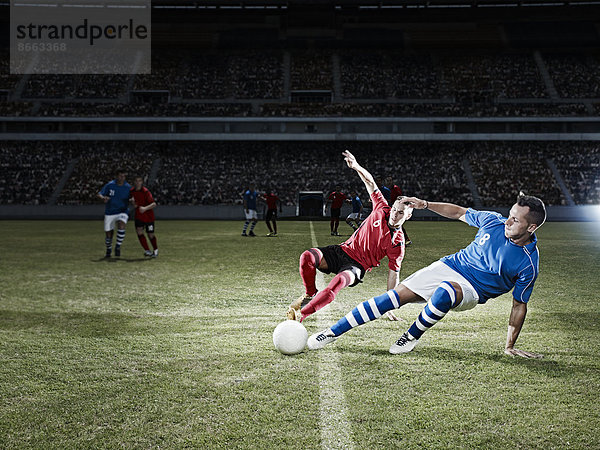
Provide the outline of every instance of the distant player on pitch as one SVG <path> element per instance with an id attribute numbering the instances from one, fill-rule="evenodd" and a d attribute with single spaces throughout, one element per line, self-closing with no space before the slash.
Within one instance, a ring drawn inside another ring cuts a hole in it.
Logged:
<path id="1" fill-rule="evenodd" d="M 462 221 L 478 229 L 475 239 L 470 245 L 456 253 L 443 258 L 409 276 L 396 287 L 381 295 L 370 299 L 360 304 L 330 328 L 309 337 L 307 345 L 311 349 L 319 349 L 334 341 L 342 334 L 357 326 L 376 319 L 386 312 L 413 302 L 428 302 L 412 325 L 390 348 L 390 353 L 395 354 L 410 352 L 424 333 L 439 321 L 450 311 L 465 311 L 512 290 L 512 309 L 509 318 L 505 354 L 539 359 L 539 354 L 513 348 L 526 318 L 527 305 L 539 272 L 539 255 L 535 232 L 545 221 L 546 213 L 544 204 L 539 198 L 520 194 L 506 218 L 495 212 L 468 209 L 454 204 L 428 202 L 414 197 L 401 200 L 418 209 L 428 209 L 444 217 Z"/>
<path id="2" fill-rule="evenodd" d="M 265 219 L 266 224 L 269 230 L 268 237 L 277 237 L 277 206 L 279 206 L 279 211 L 282 212 L 282 208 L 281 201 L 278 196 L 273 193 L 271 189 L 267 189 L 266 193 L 260 197 L 267 203 L 267 211 Z"/>
<path id="3" fill-rule="evenodd" d="M 258 220 L 257 207 L 257 200 L 258 194 L 255 190 L 253 184 L 249 184 L 249 189 L 244 192 L 243 197 L 243 206 L 245 214 L 246 219 L 243 227 L 242 236 L 247 237 L 245 236 L 255 237 L 254 229 Z M 251 223 L 249 232 L 247 234 L 248 225 Z"/>
<path id="4" fill-rule="evenodd" d="M 106 253 L 105 257 L 110 258 L 112 250 L 112 241 L 115 225 L 117 228 L 117 234 L 115 252 L 115 257 L 120 257 L 121 250 L 121 246 L 124 240 L 126 226 L 128 219 L 128 208 L 131 185 L 126 182 L 126 172 L 122 169 L 116 170 L 116 179 L 111 181 L 105 185 L 97 195 L 105 204 L 104 228 L 105 234 Z"/>
<path id="5" fill-rule="evenodd" d="M 412 207 L 400 198 L 390 207 L 379 190 L 371 174 L 359 164 L 349 150 L 343 153 L 347 166 L 356 171 L 363 182 L 373 202 L 373 211 L 348 240 L 339 245 L 308 249 L 300 256 L 300 272 L 306 292 L 289 306 L 287 317 L 292 320 L 302 320 L 333 301 L 339 291 L 348 286 L 355 286 L 362 281 L 366 271 L 378 266 L 385 255 L 389 258 L 387 285 L 388 289 L 392 289 L 398 284 L 401 265 L 404 255 L 404 237 L 401 230 L 402 224 L 412 216 Z M 336 274 L 327 287 L 318 293 L 315 285 L 316 271 Z M 395 320 L 394 316 L 390 314 L 389 319 Z"/>
<path id="6" fill-rule="evenodd" d="M 140 176 L 136 176 L 134 182 L 134 187 L 129 191 L 135 208 L 135 222 L 136 232 L 141 245 L 145 250 L 144 255 L 150 257 L 156 258 L 158 254 L 157 240 L 155 234 L 155 219 L 154 210 L 156 204 L 151 193 L 143 184 L 143 178 Z M 153 247 L 153 251 L 150 250 L 144 233 L 144 229 L 146 231 Z"/>
<path id="7" fill-rule="evenodd" d="M 341 213 L 341 208 L 344 202 L 348 198 L 345 194 L 341 192 L 341 189 L 339 185 L 336 185 L 335 190 L 329 194 L 327 199 L 326 206 L 331 205 L 330 214 L 330 230 L 332 236 L 339 236 L 338 230 L 339 224 L 339 220 Z"/>
<path id="8" fill-rule="evenodd" d="M 351 193 L 352 213 L 349 214 L 346 219 L 346 223 L 350 226 L 355 230 L 359 227 L 361 219 L 361 215 L 363 211 L 363 205 L 361 200 L 356 191 L 352 191 Z"/>

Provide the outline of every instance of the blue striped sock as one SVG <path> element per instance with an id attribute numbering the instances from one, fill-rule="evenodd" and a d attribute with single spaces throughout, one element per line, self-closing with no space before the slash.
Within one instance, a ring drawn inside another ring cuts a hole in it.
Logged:
<path id="1" fill-rule="evenodd" d="M 112 249 L 112 238 L 105 238 L 105 242 L 107 251 L 111 251 Z"/>
<path id="2" fill-rule="evenodd" d="M 415 339 L 419 339 L 423 333 L 442 319 L 455 304 L 456 300 L 456 293 L 454 288 L 449 282 L 443 281 L 434 292 L 427 304 L 418 317 L 408 330 L 408 334 Z"/>
<path id="3" fill-rule="evenodd" d="M 255 222 L 253 221 L 250 227 L 250 232 L 252 232 L 253 231 L 255 227 L 257 222 Z"/>
<path id="4" fill-rule="evenodd" d="M 250 221 L 248 220 L 246 220 L 243 227 L 243 232 L 246 233 L 248 226 Z"/>
<path id="5" fill-rule="evenodd" d="M 125 235 L 125 231 L 124 229 L 122 230 L 117 230 L 116 245 L 118 247 L 120 247 L 124 239 Z"/>
<path id="6" fill-rule="evenodd" d="M 381 295 L 363 302 L 356 307 L 344 317 L 330 328 L 336 337 L 346 332 L 355 327 L 376 319 L 386 312 L 400 307 L 399 301 L 399 297 L 395 290 L 391 290 Z"/>

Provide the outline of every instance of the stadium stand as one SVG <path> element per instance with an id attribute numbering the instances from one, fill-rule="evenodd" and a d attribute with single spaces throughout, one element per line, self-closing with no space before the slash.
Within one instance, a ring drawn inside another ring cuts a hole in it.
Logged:
<path id="1" fill-rule="evenodd" d="M 600 98 L 600 62 L 596 56 L 583 54 L 577 55 L 555 55 L 544 55 L 544 59 L 547 65 L 555 86 L 560 96 L 566 98 Z"/>
<path id="2" fill-rule="evenodd" d="M 65 170 L 73 152 L 74 145 L 61 142 L 34 143 L 28 142 L 4 142 L 0 148 L 0 204 L 17 204 L 38 205 L 47 203 Z"/>

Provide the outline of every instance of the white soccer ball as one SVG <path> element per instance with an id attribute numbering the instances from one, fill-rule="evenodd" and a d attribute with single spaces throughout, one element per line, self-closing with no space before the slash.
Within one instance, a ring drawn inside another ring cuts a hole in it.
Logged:
<path id="1" fill-rule="evenodd" d="M 308 335 L 306 328 L 299 322 L 292 320 L 286 320 L 278 325 L 273 332 L 273 341 L 275 348 L 285 355 L 292 355 L 300 353 L 306 346 Z"/>

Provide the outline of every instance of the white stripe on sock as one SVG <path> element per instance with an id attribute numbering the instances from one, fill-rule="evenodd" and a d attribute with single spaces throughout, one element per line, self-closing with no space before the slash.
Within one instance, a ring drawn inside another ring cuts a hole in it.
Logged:
<path id="1" fill-rule="evenodd" d="M 391 301 L 394 307 L 397 309 L 400 307 L 398 300 L 396 297 L 396 296 L 391 290 L 387 292 L 387 294 Z"/>
<path id="2" fill-rule="evenodd" d="M 374 298 L 372 298 L 368 300 L 368 303 L 372 311 L 375 318 L 379 318 L 381 315 L 381 314 L 375 302 Z"/>
<path id="3" fill-rule="evenodd" d="M 370 320 L 362 302 L 357 307 L 357 309 L 364 323 L 368 322 Z"/>
<path id="4" fill-rule="evenodd" d="M 442 317 L 445 316 L 446 313 L 443 312 L 438 309 L 433 305 L 431 300 L 429 300 L 427 304 L 428 307 L 430 308 L 431 312 L 438 316 Z"/>
<path id="5" fill-rule="evenodd" d="M 349 312 L 345 317 L 346 319 L 353 328 L 358 326 L 358 324 L 352 312 Z"/>

